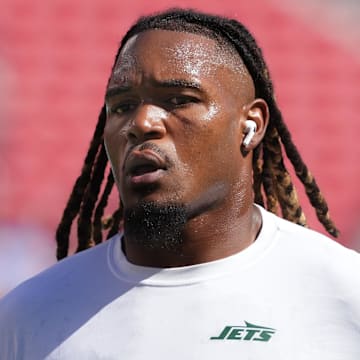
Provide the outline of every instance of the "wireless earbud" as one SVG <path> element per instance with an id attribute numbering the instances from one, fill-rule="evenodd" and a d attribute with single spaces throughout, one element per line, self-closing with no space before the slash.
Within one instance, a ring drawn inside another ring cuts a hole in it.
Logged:
<path id="1" fill-rule="evenodd" d="M 246 147 L 249 145 L 257 129 L 257 126 L 255 121 L 251 120 L 247 120 L 245 121 L 246 129 L 246 135 L 243 141 L 243 145 Z"/>

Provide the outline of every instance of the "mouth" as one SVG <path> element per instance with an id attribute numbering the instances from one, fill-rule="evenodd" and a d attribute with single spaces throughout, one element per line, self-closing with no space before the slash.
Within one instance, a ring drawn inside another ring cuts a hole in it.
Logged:
<path id="1" fill-rule="evenodd" d="M 158 154 L 151 150 L 144 150 L 142 151 L 134 151 L 129 157 L 126 163 L 125 168 L 125 175 L 129 178 L 132 185 L 145 185 L 154 183 L 160 179 L 164 175 L 167 170 L 167 167 L 165 162 Z"/>

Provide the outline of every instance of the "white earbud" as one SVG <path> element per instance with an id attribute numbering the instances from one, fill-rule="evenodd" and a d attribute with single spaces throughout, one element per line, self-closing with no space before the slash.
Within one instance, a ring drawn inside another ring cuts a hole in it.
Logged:
<path id="1" fill-rule="evenodd" d="M 253 137 L 256 132 L 257 128 L 256 122 L 252 120 L 247 120 L 245 121 L 246 131 L 246 135 L 243 141 L 243 145 L 246 147 L 249 145 Z"/>

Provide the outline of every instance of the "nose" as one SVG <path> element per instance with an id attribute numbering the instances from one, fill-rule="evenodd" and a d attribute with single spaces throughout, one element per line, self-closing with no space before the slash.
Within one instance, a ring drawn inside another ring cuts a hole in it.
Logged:
<path id="1" fill-rule="evenodd" d="M 160 139 L 165 135 L 166 131 L 165 122 L 166 118 L 166 114 L 165 110 L 157 106 L 150 104 L 141 104 L 138 108 L 134 114 L 129 126 L 128 130 L 127 135 L 128 140 L 132 143 L 137 144 L 147 140 L 154 139 Z"/>

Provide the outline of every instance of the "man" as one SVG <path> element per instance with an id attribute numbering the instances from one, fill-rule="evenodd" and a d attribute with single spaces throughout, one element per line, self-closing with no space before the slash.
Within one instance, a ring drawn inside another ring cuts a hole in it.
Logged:
<path id="1" fill-rule="evenodd" d="M 300 224 L 306 224 L 290 178 L 284 165 L 281 148 L 282 143 L 318 214 L 319 219 L 330 233 L 336 235 L 337 231 L 329 218 L 326 204 L 315 182 L 295 148 L 275 102 L 271 82 L 260 51 L 250 34 L 238 22 L 190 11 L 174 10 L 138 20 L 125 36 L 118 52 L 108 85 L 103 109 L 81 175 L 77 181 L 57 233 L 59 259 L 66 257 L 71 223 L 78 214 L 79 251 L 101 241 L 101 217 L 114 181 L 120 193 L 120 207 L 111 218 L 113 237 L 102 244 L 63 261 L 24 284 L 3 299 L 0 308 L 0 354 L 3 359 L 232 359 L 359 359 L 360 306 L 359 255 L 321 235 L 277 217 L 255 203 L 262 204 L 265 195 L 267 208 L 274 212 L 280 207 L 284 217 Z M 111 164 L 112 171 L 95 208 L 106 165 L 106 153 Z M 117 234 L 121 220 L 125 231 Z"/>

